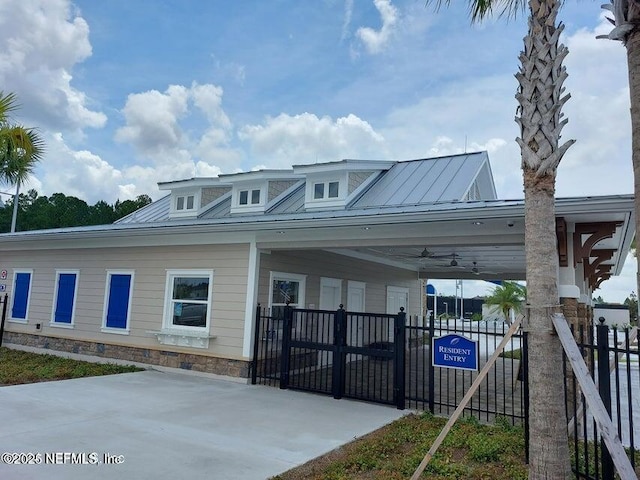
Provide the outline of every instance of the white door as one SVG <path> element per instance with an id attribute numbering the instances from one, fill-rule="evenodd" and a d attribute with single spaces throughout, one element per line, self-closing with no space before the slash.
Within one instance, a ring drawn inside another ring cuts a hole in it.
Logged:
<path id="1" fill-rule="evenodd" d="M 350 281 L 348 283 L 347 300 L 347 310 L 350 312 L 365 312 L 365 289 L 366 285 L 364 282 Z M 364 343 L 365 330 L 364 317 L 360 316 L 351 316 L 351 325 L 348 325 L 348 344 L 352 346 L 362 346 Z"/>
<path id="2" fill-rule="evenodd" d="M 321 277 L 320 288 L 320 295 L 319 308 L 322 310 L 337 310 L 342 302 L 341 301 L 342 280 L 330 278 Z"/>
<path id="3" fill-rule="evenodd" d="M 330 278 L 321 277 L 320 286 L 320 295 L 319 306 L 320 310 L 329 310 L 334 311 L 338 309 L 341 303 L 342 284 L 342 280 Z M 332 364 L 332 353 L 325 351 L 318 352 L 318 361 L 321 366 L 327 366 Z M 331 323 L 325 331 L 324 328 L 322 334 L 323 338 L 322 341 L 328 343 L 333 342 L 334 329 Z"/>
<path id="4" fill-rule="evenodd" d="M 400 308 L 403 307 L 406 314 L 408 308 L 409 289 L 404 287 L 387 286 L 387 314 L 396 314 L 400 312 Z M 393 334 L 394 330 L 392 322 L 389 325 L 389 336 L 388 341 L 393 341 Z"/>

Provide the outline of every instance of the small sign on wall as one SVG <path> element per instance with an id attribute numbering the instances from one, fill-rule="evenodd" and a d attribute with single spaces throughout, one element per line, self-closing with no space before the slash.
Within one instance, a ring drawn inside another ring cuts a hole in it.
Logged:
<path id="1" fill-rule="evenodd" d="M 0 284 L 0 292 L 5 292 L 6 290 L 6 284 Z"/>
<path id="2" fill-rule="evenodd" d="M 7 274 L 8 276 L 7 270 L 4 270 L 4 269 L 0 271 L 0 280 L 4 280 L 7 279 Z"/>

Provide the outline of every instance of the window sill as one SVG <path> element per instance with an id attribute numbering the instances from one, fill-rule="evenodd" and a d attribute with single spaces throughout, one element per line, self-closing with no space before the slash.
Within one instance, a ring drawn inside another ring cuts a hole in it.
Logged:
<path id="1" fill-rule="evenodd" d="M 75 325 L 71 324 L 58 322 L 50 322 L 49 325 L 51 327 L 69 329 L 73 329 Z"/>
<path id="2" fill-rule="evenodd" d="M 115 328 L 103 327 L 102 329 L 101 327 L 101 332 L 106 333 L 122 335 L 129 335 L 129 330 L 127 329 L 121 329 Z"/>
<path id="3" fill-rule="evenodd" d="M 211 335 L 207 332 L 199 332 L 176 329 L 164 329 L 160 331 L 151 331 L 147 332 L 156 336 L 160 344 L 207 349 L 211 339 L 215 339 L 217 337 Z"/>
<path id="4" fill-rule="evenodd" d="M 28 320 L 26 319 L 18 319 L 8 318 L 7 321 L 12 323 L 23 324 L 28 324 Z"/>

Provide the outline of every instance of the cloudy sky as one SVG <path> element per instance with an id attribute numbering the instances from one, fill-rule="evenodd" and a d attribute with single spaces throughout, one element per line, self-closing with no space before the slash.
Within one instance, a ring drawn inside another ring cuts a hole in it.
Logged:
<path id="1" fill-rule="evenodd" d="M 499 197 L 522 198 L 519 150 L 514 140 L 518 133 L 514 120 L 517 60 L 526 30 L 524 16 L 514 20 L 496 18 L 471 26 L 464 1 L 437 13 L 422 0 L 321 0 L 310 2 L 291 0 L 258 1 L 194 0 L 1 0 L 0 5 L 0 87 L 17 94 L 22 105 L 17 121 L 38 128 L 47 143 L 47 154 L 29 185 L 45 195 L 60 191 L 91 202 L 131 198 L 144 193 L 159 198 L 156 182 L 176 179 L 347 158 L 404 160 L 483 149 L 489 152 Z M 618 43 L 594 38 L 608 28 L 597 2 L 566 2 L 560 16 L 566 26 L 564 41 L 570 51 L 565 63 L 570 76 L 565 85 L 572 96 L 564 110 L 570 121 L 563 135 L 577 140 L 559 167 L 557 196 L 632 193 L 628 86 L 625 49 Z M 599 293 L 608 301 L 622 301 L 634 287 L 634 263 L 629 261 L 623 277 L 609 281 Z"/>

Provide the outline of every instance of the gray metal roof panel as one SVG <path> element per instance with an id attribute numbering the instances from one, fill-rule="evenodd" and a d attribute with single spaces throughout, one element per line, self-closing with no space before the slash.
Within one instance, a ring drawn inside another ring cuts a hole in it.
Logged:
<path id="1" fill-rule="evenodd" d="M 209 209 L 201 214 L 197 219 L 213 219 L 222 218 L 230 216 L 231 204 L 231 194 L 227 194 L 226 198 L 223 199 L 219 202 L 214 205 Z"/>
<path id="2" fill-rule="evenodd" d="M 169 219 L 170 203 L 170 195 L 168 195 L 146 206 L 141 208 L 122 218 L 115 221 L 114 224 L 139 223 L 144 223 L 165 221 Z"/>
<path id="3" fill-rule="evenodd" d="M 305 211 L 304 205 L 305 203 L 305 183 L 303 183 L 292 192 L 277 203 L 264 214 L 269 215 L 274 215 L 286 213 L 296 213 Z"/>
<path id="4" fill-rule="evenodd" d="M 487 159 L 486 152 L 473 153 L 428 159 L 400 162 L 394 165 L 349 208 L 367 208 L 373 206 L 409 205 L 423 203 L 431 203 L 445 201 L 453 201 L 462 199 L 482 165 Z"/>

